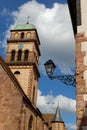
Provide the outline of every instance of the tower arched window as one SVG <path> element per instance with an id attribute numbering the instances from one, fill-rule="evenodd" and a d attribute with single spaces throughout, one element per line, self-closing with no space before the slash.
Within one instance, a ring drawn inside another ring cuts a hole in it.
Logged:
<path id="1" fill-rule="evenodd" d="M 18 54 L 17 60 L 20 61 L 21 61 L 22 55 L 22 50 L 20 50 L 19 49 Z"/>
<path id="2" fill-rule="evenodd" d="M 24 32 L 22 32 L 20 38 L 23 39 L 24 37 Z"/>
<path id="3" fill-rule="evenodd" d="M 29 120 L 28 126 L 28 130 L 33 130 L 33 117 L 31 116 Z"/>
<path id="4" fill-rule="evenodd" d="M 19 35 L 18 33 L 15 33 L 15 39 L 18 39 Z"/>
<path id="5" fill-rule="evenodd" d="M 12 50 L 11 55 L 11 61 L 14 61 L 15 59 L 15 52 L 16 54 L 15 50 Z"/>
<path id="6" fill-rule="evenodd" d="M 24 61 L 27 61 L 28 59 L 29 51 L 27 50 L 25 50 L 24 55 Z"/>
<path id="7" fill-rule="evenodd" d="M 31 37 L 31 33 L 29 31 L 27 34 L 27 38 L 30 38 Z"/>

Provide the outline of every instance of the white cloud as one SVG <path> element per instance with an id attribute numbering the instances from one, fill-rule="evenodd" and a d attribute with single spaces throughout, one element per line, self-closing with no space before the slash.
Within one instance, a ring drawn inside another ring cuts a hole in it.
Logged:
<path id="1" fill-rule="evenodd" d="M 51 58 L 52 59 L 53 59 L 56 64 L 59 65 L 60 68 L 63 73 L 67 73 L 66 72 L 70 73 L 71 71 L 71 67 L 74 67 L 74 40 L 72 31 L 71 22 L 69 16 L 68 8 L 66 4 L 64 4 L 54 3 L 52 8 L 46 8 L 46 6 L 37 2 L 34 0 L 32 1 L 30 1 L 20 6 L 17 11 L 12 12 L 12 16 L 14 19 L 14 24 L 13 26 L 20 23 L 26 23 L 27 21 L 27 16 L 30 16 L 30 23 L 34 24 L 37 28 L 39 36 L 41 43 L 41 52 L 42 56 L 41 57 L 40 62 L 44 63 L 47 60 Z M 42 68 L 43 68 L 43 66 L 39 67 Z M 2 12 L 6 12 L 5 10 Z M 66 70 L 65 68 L 66 65 Z M 40 71 L 42 72 L 41 69 Z"/>
<path id="2" fill-rule="evenodd" d="M 70 123 L 68 124 L 66 124 L 66 126 L 68 129 L 69 130 L 76 130 L 76 124 Z"/>
<path id="3" fill-rule="evenodd" d="M 36 26 L 39 36 L 41 43 L 41 51 L 40 68 L 40 72 L 43 72 L 44 70 L 43 64 L 46 60 L 51 59 L 53 59 L 57 66 L 58 64 L 59 66 L 59 67 L 63 73 L 71 73 L 71 67 L 75 66 L 74 65 L 74 54 L 75 54 L 73 33 L 72 31 L 71 22 L 69 16 L 68 8 L 66 4 L 64 4 L 54 3 L 53 7 L 51 8 L 46 8 L 46 6 L 37 2 L 34 0 L 32 0 L 20 6 L 17 11 L 12 12 L 12 17 L 14 20 L 14 24 L 10 26 L 11 27 L 7 29 L 5 33 L 5 38 L 3 42 L 0 42 L 0 44 L 4 47 L 6 47 L 6 41 L 9 36 L 8 30 L 12 28 L 17 24 L 26 23 L 27 21 L 27 17 L 30 16 L 30 23 L 34 24 Z M 51 93 L 47 95 L 46 96 L 42 95 L 40 91 L 38 91 L 38 100 L 37 104 L 39 108 L 40 108 L 42 112 L 49 112 L 53 113 L 56 108 L 58 102 L 59 100 L 59 105 L 61 110 L 68 112 L 75 113 L 76 108 L 76 104 L 75 100 L 71 99 L 68 98 L 62 95 L 54 96 Z M 5 9 L 3 9 L 2 14 L 3 15 L 9 14 L 9 11 Z"/>
<path id="4" fill-rule="evenodd" d="M 50 94 L 46 95 L 42 95 L 41 91 L 39 90 L 38 91 L 37 105 L 39 109 L 40 109 L 42 113 L 54 113 L 56 108 L 59 102 L 59 106 L 62 111 L 70 113 L 74 113 L 75 115 L 76 109 L 76 101 L 74 99 L 68 98 L 62 95 L 54 96 L 52 95 L 52 91 Z"/>
<path id="5" fill-rule="evenodd" d="M 37 105 L 37 106 L 40 110 L 42 113 L 55 113 L 55 111 L 57 107 L 57 105 L 59 105 L 60 111 L 63 112 L 67 113 L 67 115 L 71 113 L 73 113 L 73 116 L 76 112 L 76 101 L 74 99 L 68 98 L 62 95 L 54 96 L 52 94 L 52 90 L 49 94 L 45 95 L 42 95 L 41 91 L 39 90 L 38 90 Z M 68 123 L 64 125 L 69 129 L 67 130 L 76 130 L 76 124 L 74 123 Z"/>
<path id="6" fill-rule="evenodd" d="M 5 36 L 5 40 L 4 38 L 3 42 L 1 42 L 2 47 L 5 48 L 6 48 L 7 44 L 6 41 L 9 37 L 10 33 L 9 30 L 6 30 L 4 34 L 3 35 Z"/>

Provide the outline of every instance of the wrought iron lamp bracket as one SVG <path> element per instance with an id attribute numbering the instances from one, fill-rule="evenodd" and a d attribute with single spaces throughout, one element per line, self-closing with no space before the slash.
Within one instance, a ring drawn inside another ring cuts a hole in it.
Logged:
<path id="1" fill-rule="evenodd" d="M 76 87 L 76 75 L 75 74 L 69 75 L 71 74 L 67 75 L 62 75 L 54 76 L 53 74 L 55 70 L 56 67 L 53 61 L 52 60 L 48 60 L 44 65 L 46 70 L 46 72 L 48 76 L 51 80 L 53 79 L 57 79 L 61 80 L 64 84 L 68 85 L 72 85 L 72 86 Z"/>
<path id="2" fill-rule="evenodd" d="M 76 81 L 75 77 L 77 76 L 73 75 L 70 75 L 58 76 L 48 75 L 51 80 L 56 79 L 61 80 L 64 84 L 68 85 L 72 85 L 72 86 L 76 87 Z"/>

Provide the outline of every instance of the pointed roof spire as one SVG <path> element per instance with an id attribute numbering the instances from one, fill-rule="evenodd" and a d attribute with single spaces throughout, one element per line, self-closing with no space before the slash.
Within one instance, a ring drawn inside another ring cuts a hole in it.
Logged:
<path id="1" fill-rule="evenodd" d="M 30 15 L 29 17 L 28 15 L 27 20 L 27 24 L 29 24 Z"/>
<path id="2" fill-rule="evenodd" d="M 52 122 L 64 122 L 62 119 L 60 112 L 59 106 L 59 102 L 58 105 L 53 119 Z"/>

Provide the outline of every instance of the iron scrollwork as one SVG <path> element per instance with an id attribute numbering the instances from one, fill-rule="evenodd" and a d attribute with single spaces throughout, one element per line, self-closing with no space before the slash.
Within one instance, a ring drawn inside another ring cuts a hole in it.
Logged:
<path id="1" fill-rule="evenodd" d="M 52 79 L 57 79 L 61 80 L 64 84 L 68 85 L 72 85 L 72 86 L 76 87 L 76 84 L 75 75 L 69 75 L 59 76 L 55 76 L 49 75 L 49 77 L 52 81 Z"/>

